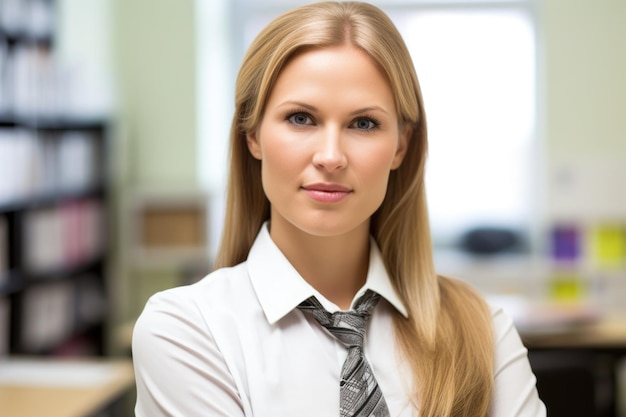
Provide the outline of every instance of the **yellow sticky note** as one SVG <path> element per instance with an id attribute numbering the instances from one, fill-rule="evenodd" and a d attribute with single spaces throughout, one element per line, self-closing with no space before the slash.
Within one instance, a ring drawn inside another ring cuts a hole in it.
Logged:
<path id="1" fill-rule="evenodd" d="M 626 231 L 624 227 L 618 224 L 605 224 L 597 226 L 591 230 L 591 253 L 593 257 L 593 262 L 601 267 L 617 267 L 624 263 L 626 252 Z"/>
<path id="2" fill-rule="evenodd" d="M 557 301 L 577 301 L 583 298 L 585 294 L 585 286 L 581 276 L 574 272 L 566 272 L 555 272 L 552 277 L 550 283 L 550 294 L 553 299 Z"/>

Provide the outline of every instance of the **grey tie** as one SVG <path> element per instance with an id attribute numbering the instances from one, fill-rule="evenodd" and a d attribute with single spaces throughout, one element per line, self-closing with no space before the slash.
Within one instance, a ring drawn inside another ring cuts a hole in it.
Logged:
<path id="1" fill-rule="evenodd" d="M 348 348 L 348 356 L 342 367 L 340 386 L 340 417 L 389 417 L 389 412 L 384 398 L 369 364 L 363 354 L 363 343 L 367 321 L 380 298 L 378 294 L 369 290 L 355 303 L 355 310 L 344 312 L 328 313 L 315 297 L 310 297 L 299 305 L 299 309 L 311 315 L 337 339 Z"/>

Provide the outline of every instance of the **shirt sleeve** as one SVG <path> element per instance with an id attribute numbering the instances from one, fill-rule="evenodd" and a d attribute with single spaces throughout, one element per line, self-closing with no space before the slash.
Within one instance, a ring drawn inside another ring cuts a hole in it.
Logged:
<path id="1" fill-rule="evenodd" d="M 182 297 L 175 291 L 169 290 L 153 296 L 146 305 L 135 326 L 133 334 L 132 348 L 137 390 L 136 417 L 192 417 L 196 416 L 241 417 L 244 413 L 235 383 L 209 329 L 192 301 L 186 297 Z"/>
<path id="2" fill-rule="evenodd" d="M 536 386 L 536 378 L 531 369 L 527 354 L 527 350 L 524 346 L 511 318 L 500 309 L 496 309 L 493 314 L 495 342 L 495 367 L 494 371 L 495 381 L 490 417 L 545 417 L 547 412 L 545 406 L 539 398 Z"/>

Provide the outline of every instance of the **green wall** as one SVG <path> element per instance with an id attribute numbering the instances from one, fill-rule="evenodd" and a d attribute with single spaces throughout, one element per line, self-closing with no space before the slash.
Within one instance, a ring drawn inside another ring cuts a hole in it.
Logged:
<path id="1" fill-rule="evenodd" d="M 622 0 L 539 0 L 539 40 L 544 42 L 543 58 L 545 66 L 545 110 L 546 142 L 548 154 L 558 158 L 598 156 L 619 154 L 626 158 L 626 45 L 626 2 Z"/>
<path id="2" fill-rule="evenodd" d="M 134 318 L 141 310 L 148 296 L 159 290 L 180 284 L 180 275 L 175 266 L 145 268 L 133 254 L 132 234 L 138 224 L 132 216 L 135 195 L 147 191 L 167 192 L 193 189 L 198 186 L 197 152 L 198 148 L 196 102 L 197 87 L 194 0 L 108 0 L 111 12 L 112 66 L 116 86 L 117 106 L 114 173 L 115 183 L 114 207 L 116 220 L 115 252 L 112 270 L 112 287 L 116 295 L 114 324 Z"/>
<path id="3" fill-rule="evenodd" d="M 540 118 L 543 122 L 540 128 L 545 171 L 540 176 L 537 197 L 544 208 L 541 218 L 546 222 L 557 221 L 575 222 L 586 228 L 605 221 L 622 223 L 626 222 L 626 120 L 626 44 L 626 2 L 622 0 L 539 0 L 539 44 L 542 49 L 543 87 Z"/>
<path id="4" fill-rule="evenodd" d="M 195 186 L 197 181 L 196 152 L 197 148 L 196 109 L 196 88 L 194 10 L 194 0 L 112 0 L 113 6 L 115 71 L 117 75 L 119 100 L 119 109 L 123 158 L 126 162 L 127 181 L 134 188 L 153 187 L 166 188 Z"/>

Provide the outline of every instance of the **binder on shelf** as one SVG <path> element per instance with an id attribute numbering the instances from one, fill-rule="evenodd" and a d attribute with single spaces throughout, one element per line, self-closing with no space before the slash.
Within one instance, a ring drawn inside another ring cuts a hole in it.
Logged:
<path id="1" fill-rule="evenodd" d="M 71 201 L 61 204 L 58 209 L 62 224 L 62 245 L 64 249 L 61 261 L 63 265 L 70 267 L 87 263 L 102 255 L 103 249 L 103 236 L 105 229 L 102 207 L 102 203 L 94 200 L 82 200 L 78 201 Z"/>
<path id="2" fill-rule="evenodd" d="M 65 134 L 42 132 L 20 128 L 0 128 L 0 204 L 48 195 L 55 193 L 68 193 L 85 192 L 96 188 L 103 176 L 97 154 L 98 141 L 93 133 L 73 132 Z"/>
<path id="3" fill-rule="evenodd" d="M 25 198 L 30 195 L 34 184 L 33 172 L 36 144 L 32 133 L 22 129 L 0 129 L 0 204 L 9 202 Z"/>
<path id="4" fill-rule="evenodd" d="M 81 201 L 82 208 L 81 212 L 82 218 L 84 253 L 84 259 L 88 260 L 96 258 L 101 256 L 105 250 L 106 232 L 104 202 L 93 199 Z"/>
<path id="5" fill-rule="evenodd" d="M 56 208 L 45 208 L 29 212 L 24 214 L 22 252 L 24 256 L 23 262 L 25 267 L 28 271 L 35 272 L 57 269 L 63 267 L 63 233 L 61 219 Z"/>
<path id="6" fill-rule="evenodd" d="M 0 295 L 0 357 L 6 356 L 9 352 L 9 336 L 10 314 L 10 300 L 7 298 L 5 298 Z"/>
<path id="7" fill-rule="evenodd" d="M 24 239 L 22 247 L 25 269 L 34 272 L 71 268 L 91 262 L 102 254 L 104 242 L 104 213 L 101 202 L 95 200 L 66 201 L 55 207 L 37 209 L 24 214 L 24 222 L 23 227 Z"/>
<path id="8" fill-rule="evenodd" d="M 73 287 L 70 281 L 57 281 L 38 285 L 28 289 L 25 293 L 23 301 L 21 314 L 22 320 L 20 328 L 21 333 L 20 346 L 25 352 L 36 353 L 48 350 L 55 347 L 72 334 L 74 325 L 73 306 Z"/>
<path id="9" fill-rule="evenodd" d="M 6 42 L 0 38 L 0 116 L 8 113 L 9 107 L 9 102 L 7 98 L 8 94 L 8 90 L 9 86 L 6 79 L 7 75 L 8 57 L 8 48 Z"/>
<path id="10" fill-rule="evenodd" d="M 95 148 L 96 141 L 86 132 L 68 132 L 61 135 L 58 144 L 58 165 L 59 185 L 62 191 L 69 191 L 86 189 L 94 185 L 96 181 L 96 174 L 97 160 Z"/>
<path id="11" fill-rule="evenodd" d="M 58 211 L 62 224 L 62 230 L 61 243 L 63 247 L 63 253 L 59 262 L 68 265 L 79 265 L 85 257 L 84 253 L 83 232 L 83 228 L 81 224 L 81 219 L 80 206 L 78 202 L 71 201 L 63 203 L 59 206 Z"/>
<path id="12" fill-rule="evenodd" d="M 0 288 L 7 279 L 7 275 L 9 270 L 9 252 L 8 254 L 9 248 L 8 241 L 9 243 L 8 229 L 8 225 L 6 217 L 0 213 Z"/>
<path id="13" fill-rule="evenodd" d="M 76 323 L 79 328 L 85 328 L 90 326 L 99 322 L 104 318 L 108 311 L 108 306 L 105 289 L 97 276 L 91 275 L 87 275 L 79 278 L 76 282 L 75 298 L 76 312 Z"/>
<path id="14" fill-rule="evenodd" d="M 34 190 L 34 195 L 49 195 L 59 190 L 58 179 L 58 165 L 57 150 L 58 146 L 55 136 L 49 133 L 38 132 L 38 139 L 37 153 L 35 158 L 36 170 L 36 183 Z"/>

